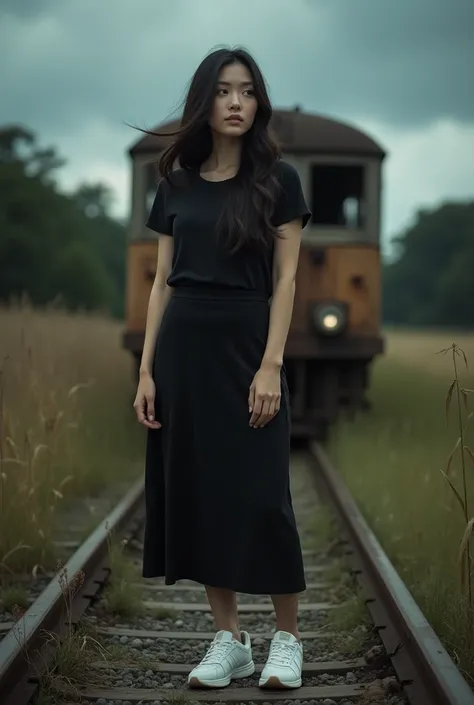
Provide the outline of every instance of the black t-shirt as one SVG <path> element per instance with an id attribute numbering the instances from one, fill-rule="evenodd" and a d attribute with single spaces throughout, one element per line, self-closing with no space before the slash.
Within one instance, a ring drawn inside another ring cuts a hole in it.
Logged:
<path id="1" fill-rule="evenodd" d="M 170 287 L 189 286 L 200 286 L 251 290 L 264 293 L 270 297 L 272 293 L 273 246 L 262 252 L 245 246 L 232 255 L 216 237 L 216 226 L 233 179 L 211 182 L 204 179 L 197 173 L 191 173 L 180 169 L 173 173 L 173 185 L 161 179 L 146 225 L 153 231 L 174 237 L 174 252 L 171 272 L 167 282 Z M 273 225 L 277 227 L 300 217 L 305 228 L 311 214 L 305 201 L 298 173 L 292 165 L 280 160 L 277 165 L 277 177 L 282 187 L 279 193 L 272 220 Z"/>

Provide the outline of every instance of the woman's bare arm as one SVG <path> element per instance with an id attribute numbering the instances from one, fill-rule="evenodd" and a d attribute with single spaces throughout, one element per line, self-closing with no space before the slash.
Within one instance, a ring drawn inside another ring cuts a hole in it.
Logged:
<path id="1" fill-rule="evenodd" d="M 163 315 L 169 300 L 171 289 L 166 283 L 171 271 L 174 245 L 173 238 L 166 235 L 160 235 L 158 245 L 157 267 L 155 277 L 150 294 L 147 313 L 145 337 L 140 367 L 140 376 L 147 376 L 151 375 L 154 354 L 157 336 Z"/>
<path id="2" fill-rule="evenodd" d="M 283 355 L 292 316 L 295 291 L 295 282 L 301 239 L 302 223 L 299 219 L 281 226 L 280 231 L 283 237 L 277 240 L 275 246 L 273 269 L 273 275 L 274 283 L 266 348 L 259 368 L 254 377 L 249 392 L 249 410 L 251 414 L 249 425 L 256 428 L 265 426 L 279 411 L 281 399 L 281 389 L 280 372 L 283 362 Z"/>
<path id="3" fill-rule="evenodd" d="M 295 283 L 301 240 L 302 227 L 301 218 L 280 227 L 282 237 L 276 240 L 275 247 L 273 269 L 273 275 L 274 285 L 271 305 L 269 329 L 266 347 L 262 362 L 263 367 L 281 368 L 283 361 L 283 355 L 292 316 L 295 291 Z"/>

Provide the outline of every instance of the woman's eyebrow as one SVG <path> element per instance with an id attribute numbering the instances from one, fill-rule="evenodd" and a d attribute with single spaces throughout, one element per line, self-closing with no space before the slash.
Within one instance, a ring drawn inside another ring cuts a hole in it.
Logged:
<path id="1" fill-rule="evenodd" d="M 245 82 L 241 82 L 237 85 L 242 86 L 248 86 L 253 85 L 253 82 L 251 81 L 243 81 Z M 230 83 L 232 82 L 225 81 L 218 81 L 218 85 L 227 86 L 233 85 Z"/>

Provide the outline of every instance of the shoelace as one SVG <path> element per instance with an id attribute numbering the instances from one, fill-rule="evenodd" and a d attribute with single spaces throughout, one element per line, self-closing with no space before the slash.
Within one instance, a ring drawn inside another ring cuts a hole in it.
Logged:
<path id="1" fill-rule="evenodd" d="M 207 652 L 202 661 L 202 663 L 220 663 L 221 659 L 225 657 L 229 650 L 232 645 L 228 642 L 214 642 L 209 648 Z"/>
<path id="2" fill-rule="evenodd" d="M 294 653 L 294 648 L 291 644 L 277 643 L 272 644 L 270 651 L 269 657 L 269 661 L 274 664 L 282 666 L 285 665 L 289 665 L 293 657 Z"/>

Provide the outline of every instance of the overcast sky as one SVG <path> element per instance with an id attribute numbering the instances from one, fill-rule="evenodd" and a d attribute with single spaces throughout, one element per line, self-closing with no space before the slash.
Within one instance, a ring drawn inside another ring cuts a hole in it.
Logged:
<path id="1" fill-rule="evenodd" d="M 41 146 L 54 145 L 69 162 L 61 172 L 61 185 L 68 189 L 81 180 L 103 180 L 112 186 L 116 194 L 115 214 L 127 214 L 130 188 L 127 148 L 140 135 L 122 124 L 127 122 L 150 128 L 167 117 L 179 106 L 187 84 L 198 63 L 211 48 L 224 44 L 242 44 L 254 54 L 268 81 L 274 106 L 285 108 L 300 104 L 304 110 L 336 117 L 365 129 L 390 152 L 385 164 L 384 233 L 385 241 L 409 223 L 416 209 L 449 198 L 465 199 L 474 197 L 474 94 L 471 71 L 474 64 L 474 0 L 0 0 L 0 123 L 20 122 L 36 131 Z"/>

